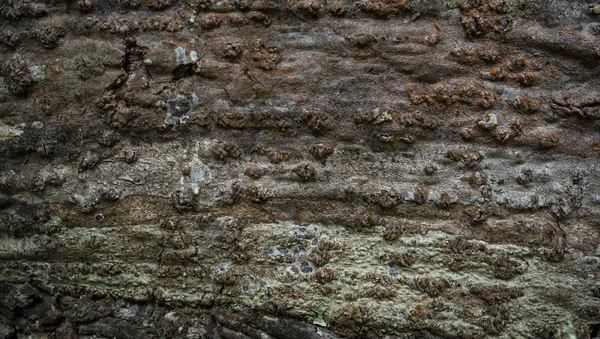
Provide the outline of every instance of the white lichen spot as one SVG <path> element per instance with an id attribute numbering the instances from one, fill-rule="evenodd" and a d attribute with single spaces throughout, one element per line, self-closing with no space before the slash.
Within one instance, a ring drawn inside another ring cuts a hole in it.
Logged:
<path id="1" fill-rule="evenodd" d="M 179 317 L 176 312 L 172 311 L 172 312 L 167 313 L 164 317 L 166 320 L 172 323 L 175 323 L 179 318 Z"/>
<path id="2" fill-rule="evenodd" d="M 23 130 L 13 127 L 12 127 L 1 122 L 0 123 L 0 141 L 8 140 L 9 139 L 20 136 L 23 134 Z"/>
<path id="3" fill-rule="evenodd" d="M 488 114 L 487 114 L 485 119 L 478 122 L 478 126 L 485 129 L 490 130 L 491 130 L 495 129 L 498 125 L 498 120 L 496 115 L 492 113 Z"/>
<path id="4" fill-rule="evenodd" d="M 127 307 L 120 307 L 117 311 L 117 317 L 123 319 L 131 319 L 135 317 L 137 312 L 136 313 L 137 309 L 134 307 L 129 308 Z"/>
<path id="5" fill-rule="evenodd" d="M 177 47 L 175 50 L 176 54 L 176 60 L 177 64 L 187 64 L 187 59 L 185 49 L 181 47 Z"/>
<path id="6" fill-rule="evenodd" d="M 34 82 L 39 82 L 45 79 L 46 77 L 46 65 L 36 65 L 30 67 L 29 70 L 31 74 L 32 78 Z"/>
<path id="7" fill-rule="evenodd" d="M 190 171 L 189 176 L 190 185 L 193 191 L 194 195 L 198 195 L 201 187 L 206 187 L 210 183 L 212 178 L 210 168 L 201 161 L 198 156 L 199 147 L 199 143 L 196 143 L 195 150 L 195 154 L 193 158 L 189 164 Z"/>
<path id="8" fill-rule="evenodd" d="M 43 128 L 44 126 L 43 122 L 39 121 L 34 121 L 31 125 L 32 128 L 39 129 Z"/>
<path id="9" fill-rule="evenodd" d="M 230 102 L 226 100 L 220 99 L 216 99 L 215 103 L 215 107 L 219 108 L 223 108 L 227 109 L 230 108 Z"/>
<path id="10" fill-rule="evenodd" d="M 190 55 L 190 59 L 192 63 L 196 63 L 198 60 L 197 52 L 195 51 L 191 51 L 189 55 Z"/>
<path id="11" fill-rule="evenodd" d="M 195 156 L 190 163 L 190 175 L 189 173 L 191 187 L 195 195 L 199 194 L 199 189 L 206 186 L 210 183 L 211 179 L 211 175 L 210 170 L 207 165 L 206 165 L 199 160 L 197 156 Z"/>
<path id="12" fill-rule="evenodd" d="M 137 74 L 135 73 L 131 73 L 133 74 L 130 74 L 126 83 L 125 83 L 127 87 L 133 87 L 139 82 L 135 81 L 133 81 L 137 78 Z"/>

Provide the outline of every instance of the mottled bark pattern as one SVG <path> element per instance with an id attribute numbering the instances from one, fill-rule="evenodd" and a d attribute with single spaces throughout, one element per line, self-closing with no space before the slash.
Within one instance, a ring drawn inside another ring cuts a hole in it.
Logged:
<path id="1" fill-rule="evenodd" d="M 188 338 L 192 339 L 307 338 L 595 338 L 600 330 L 600 4 L 590 0 L 394 0 L 0 0 L 0 338 Z"/>

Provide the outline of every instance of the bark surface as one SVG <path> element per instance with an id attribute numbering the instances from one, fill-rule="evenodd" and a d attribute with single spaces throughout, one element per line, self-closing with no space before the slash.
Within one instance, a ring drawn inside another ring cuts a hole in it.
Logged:
<path id="1" fill-rule="evenodd" d="M 372 0 L 354 1 L 308 0 L 271 1 L 263 0 L 0 0 L 0 338 L 188 338 L 192 339 L 305 338 L 596 338 L 600 330 L 600 3 L 586 0 Z"/>

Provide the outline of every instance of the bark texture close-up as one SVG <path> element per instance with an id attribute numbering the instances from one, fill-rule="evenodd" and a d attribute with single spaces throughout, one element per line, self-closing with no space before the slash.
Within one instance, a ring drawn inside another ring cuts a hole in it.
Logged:
<path id="1" fill-rule="evenodd" d="M 230 339 L 521 338 L 585 339 L 600 338 L 600 2 L 585 0 L 0 0 L 0 339 L 149 338 Z"/>

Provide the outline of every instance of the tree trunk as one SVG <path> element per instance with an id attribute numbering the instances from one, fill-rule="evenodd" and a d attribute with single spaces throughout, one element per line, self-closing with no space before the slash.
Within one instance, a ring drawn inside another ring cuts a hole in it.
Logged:
<path id="1" fill-rule="evenodd" d="M 600 44 L 600 4 L 587 0 L 376 0 L 354 1 L 312 0 L 4 0 L 0 2 L 0 338 L 237 338 L 595 338 L 600 330 Z"/>

